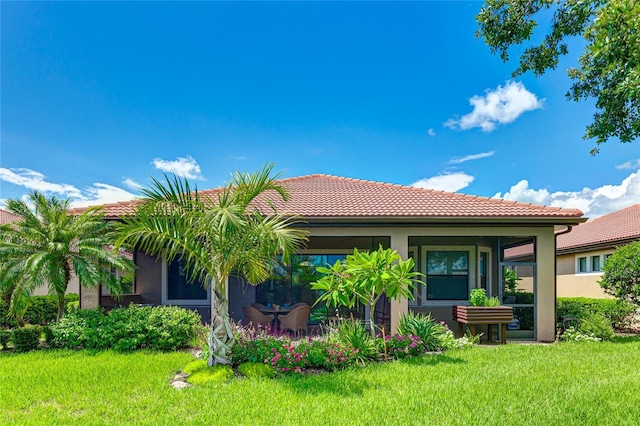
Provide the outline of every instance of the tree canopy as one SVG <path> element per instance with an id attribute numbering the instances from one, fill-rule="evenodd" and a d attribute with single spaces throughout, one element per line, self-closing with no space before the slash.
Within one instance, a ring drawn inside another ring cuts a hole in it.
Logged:
<path id="1" fill-rule="evenodd" d="M 604 291 L 620 300 L 627 300 L 640 308 L 640 241 L 636 241 L 618 248 L 606 261 L 603 267 L 604 273 L 600 281 L 600 285 Z"/>
<path id="2" fill-rule="evenodd" d="M 622 142 L 633 142 L 640 134 L 640 2 L 636 0 L 487 0 L 475 19 L 479 25 L 476 35 L 483 38 L 494 54 L 498 54 L 505 63 L 510 59 L 509 52 L 512 47 L 530 41 L 538 24 L 537 19 L 545 15 L 544 10 L 553 10 L 549 31 L 540 44 L 528 46 L 520 56 L 519 65 L 513 73 L 513 77 L 532 71 L 537 76 L 557 67 L 560 56 L 568 54 L 567 38 L 581 35 L 587 43 L 578 63 L 578 67 L 569 68 L 567 73 L 573 82 L 566 95 L 567 99 L 577 101 L 594 98 L 596 108 L 592 123 L 588 125 L 583 139 L 595 139 L 595 146 L 590 153 L 594 155 L 599 152 L 599 145 L 612 138 L 617 138 Z"/>
<path id="3" fill-rule="evenodd" d="M 268 208 L 278 199 L 287 200 L 288 191 L 276 181 L 279 175 L 272 175 L 273 164 L 269 164 L 256 173 L 236 173 L 231 181 L 214 195 L 203 195 L 184 178 L 165 176 L 165 182 L 154 180 L 151 187 L 142 191 L 145 198 L 138 205 L 133 215 L 127 217 L 118 225 L 119 237 L 114 245 L 140 250 L 152 255 L 161 255 L 167 262 L 177 258 L 184 261 L 191 281 L 198 277 L 211 288 L 211 325 L 209 337 L 209 365 L 216 363 L 229 364 L 234 339 L 229 316 L 226 286 L 229 275 L 238 273 L 251 284 L 257 285 L 268 278 L 273 260 L 280 254 L 286 259 L 298 250 L 306 240 L 306 231 L 290 227 L 296 223 L 296 218 L 279 214 L 274 210 L 267 215 L 257 209 L 258 203 Z"/>
<path id="4" fill-rule="evenodd" d="M 16 199 L 10 199 L 6 202 L 7 210 L 21 218 L 17 221 L 0 227 L 0 288 L 6 300 L 10 301 L 10 310 L 21 323 L 20 315 L 26 310 L 29 295 L 38 287 L 45 286 L 58 297 L 58 320 L 64 313 L 64 296 L 69 282 L 74 274 L 83 286 L 94 286 L 104 284 L 116 296 L 121 293 L 121 284 L 112 272 L 112 268 L 125 272 L 132 272 L 134 268 L 133 262 L 123 256 L 108 249 L 114 238 L 112 224 L 105 221 L 103 209 L 91 208 L 79 215 L 70 215 L 68 209 L 70 200 L 47 196 L 35 190 L 28 195 L 28 202 Z"/>

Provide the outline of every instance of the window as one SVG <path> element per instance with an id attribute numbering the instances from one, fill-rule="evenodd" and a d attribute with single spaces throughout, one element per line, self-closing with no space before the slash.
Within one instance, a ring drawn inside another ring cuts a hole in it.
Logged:
<path id="1" fill-rule="evenodd" d="M 587 258 L 585 257 L 582 257 L 578 258 L 578 272 L 584 273 L 588 272 L 587 267 Z"/>
<path id="2" fill-rule="evenodd" d="M 109 269 L 111 273 L 118 280 L 122 290 L 122 294 L 135 294 L 135 272 L 123 272 L 113 267 Z M 120 250 L 119 254 L 127 259 L 131 260 L 135 263 L 136 261 L 134 253 Z M 101 287 L 101 291 L 102 295 L 111 295 L 110 291 L 104 283 Z M 111 250 L 113 247 L 107 247 L 105 248 Z"/>
<path id="3" fill-rule="evenodd" d="M 208 303 L 209 299 L 209 291 L 204 287 L 202 281 L 196 278 L 194 281 L 189 281 L 189 275 L 184 262 L 180 259 L 176 258 L 171 263 L 165 263 L 163 271 L 163 303 L 181 305 L 204 305 Z"/>
<path id="4" fill-rule="evenodd" d="M 326 320 L 328 313 L 332 315 L 333 311 L 329 312 L 324 304 L 314 305 L 320 295 L 319 291 L 311 289 L 310 284 L 323 276 L 315 268 L 322 266 L 333 265 L 336 261 L 346 259 L 346 254 L 300 254 L 292 256 L 286 264 L 282 260 L 282 256 L 272 263 L 269 279 L 256 287 L 256 302 L 266 305 L 271 303 L 280 305 L 304 302 L 312 306 L 310 321 L 316 323 L 322 320 Z"/>
<path id="5" fill-rule="evenodd" d="M 595 255 L 576 257 L 576 274 L 591 273 L 600 274 L 603 270 L 602 268 L 605 263 L 612 253 L 600 253 Z"/>
<path id="6" fill-rule="evenodd" d="M 116 269 L 117 268 L 111 268 L 111 274 L 114 275 L 119 282 L 122 289 L 122 294 L 135 294 L 135 272 L 125 273 Z M 110 295 L 110 292 L 106 285 L 102 284 L 102 295 Z"/>
<path id="7" fill-rule="evenodd" d="M 427 299 L 432 300 L 465 300 L 468 298 L 469 276 L 469 251 L 432 251 L 428 250 L 426 254 L 426 265 Z"/>
<path id="8" fill-rule="evenodd" d="M 479 286 L 487 291 L 488 294 L 491 294 L 491 249 L 489 248 L 479 247 L 479 253 L 478 274 L 479 272 L 478 282 Z"/>

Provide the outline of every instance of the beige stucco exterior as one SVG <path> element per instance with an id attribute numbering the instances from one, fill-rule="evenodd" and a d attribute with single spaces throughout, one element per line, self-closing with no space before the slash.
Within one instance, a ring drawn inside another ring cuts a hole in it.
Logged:
<path id="1" fill-rule="evenodd" d="M 598 256 L 604 254 L 609 254 L 614 251 L 610 249 L 608 250 L 600 250 L 585 252 L 565 254 L 557 256 L 557 297 L 577 297 L 600 298 L 611 298 L 603 291 L 598 282 L 602 276 L 602 272 L 597 272 L 577 273 L 577 258 L 584 257 Z"/>
<path id="2" fill-rule="evenodd" d="M 71 279 L 67 286 L 66 292 L 67 294 L 72 293 L 79 294 L 80 286 L 78 278 L 73 274 Z M 48 286 L 42 286 L 37 288 L 33 291 L 32 295 L 36 296 L 47 295 L 49 290 Z"/>

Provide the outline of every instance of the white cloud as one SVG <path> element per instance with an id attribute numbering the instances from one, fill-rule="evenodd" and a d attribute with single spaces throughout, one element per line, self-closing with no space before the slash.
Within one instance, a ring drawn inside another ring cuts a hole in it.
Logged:
<path id="1" fill-rule="evenodd" d="M 85 192 L 80 196 L 73 199 L 70 206 L 77 207 L 81 207 L 106 204 L 130 200 L 135 198 L 137 196 L 121 188 L 106 184 L 100 183 L 94 183 L 92 187 L 87 188 Z"/>
<path id="2" fill-rule="evenodd" d="M 127 178 L 122 181 L 123 184 L 131 189 L 138 191 L 144 188 L 143 186 L 132 179 L 131 178 Z"/>
<path id="3" fill-rule="evenodd" d="M 36 190 L 45 193 L 52 193 L 60 195 L 62 197 L 71 199 L 71 206 L 76 207 L 92 205 L 97 205 L 133 199 L 137 196 L 125 190 L 114 186 L 102 183 L 96 183 L 82 191 L 72 185 L 47 182 L 44 175 L 42 173 L 25 168 L 18 168 L 12 169 L 0 168 L 0 180 L 20 186 L 30 190 Z M 24 202 L 28 200 L 25 193 L 21 198 Z"/>
<path id="4" fill-rule="evenodd" d="M 631 160 L 619 165 L 616 165 L 615 168 L 619 170 L 634 170 L 640 168 L 640 157 L 639 159 Z"/>
<path id="5" fill-rule="evenodd" d="M 429 128 L 431 129 L 428 129 L 427 134 L 428 132 L 428 135 L 432 137 L 436 135 L 436 134 L 433 128 Z"/>
<path id="6" fill-rule="evenodd" d="M 411 184 L 411 186 L 421 188 L 439 190 L 451 192 L 455 192 L 468 186 L 475 178 L 463 172 L 458 172 L 456 173 L 447 173 L 428 178 L 424 178 Z"/>
<path id="7" fill-rule="evenodd" d="M 245 160 L 248 158 L 244 156 L 235 156 L 233 155 L 228 157 L 235 160 Z"/>
<path id="8" fill-rule="evenodd" d="M 485 96 L 474 95 L 469 101 L 470 105 L 473 107 L 473 111 L 464 115 L 458 119 L 451 118 L 443 125 L 453 128 L 458 128 L 464 130 L 479 127 L 486 132 L 490 132 L 494 130 L 497 124 L 504 124 L 512 122 L 522 114 L 527 111 L 531 111 L 542 107 L 543 100 L 538 99 L 535 94 L 529 92 L 521 82 L 508 81 L 503 88 L 500 84 L 496 89 L 492 91 L 487 89 Z"/>
<path id="9" fill-rule="evenodd" d="M 43 174 L 27 168 L 16 168 L 14 169 L 0 168 L 0 180 L 20 186 L 22 186 L 30 190 L 36 190 L 42 192 L 50 192 L 58 194 L 62 194 L 68 196 L 77 196 L 81 193 L 78 189 L 71 185 L 65 184 L 58 184 L 45 181 Z"/>
<path id="10" fill-rule="evenodd" d="M 626 177 L 619 185 L 604 185 L 595 189 L 585 187 L 579 191 L 569 192 L 559 191 L 552 193 L 545 189 L 531 189 L 527 180 L 521 180 L 503 195 L 499 192 L 493 197 L 524 202 L 529 202 L 557 207 L 577 208 L 583 211 L 590 218 L 598 217 L 640 202 L 640 169 Z"/>
<path id="11" fill-rule="evenodd" d="M 459 164 L 467 161 L 485 158 L 493 156 L 495 154 L 494 150 L 489 152 L 469 155 L 462 157 L 456 157 L 452 158 L 449 162 L 449 164 Z"/>
<path id="12" fill-rule="evenodd" d="M 195 160 L 190 156 L 185 157 L 179 157 L 175 160 L 164 160 L 160 158 L 156 158 L 151 162 L 156 168 L 164 172 L 173 173 L 188 179 L 194 179 L 203 180 L 200 167 Z"/>

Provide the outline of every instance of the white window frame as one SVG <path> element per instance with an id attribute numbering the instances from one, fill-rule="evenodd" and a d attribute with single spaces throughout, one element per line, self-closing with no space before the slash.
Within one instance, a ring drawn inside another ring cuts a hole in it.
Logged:
<path id="1" fill-rule="evenodd" d="M 163 260 L 162 265 L 162 291 L 161 293 L 162 305 L 190 306 L 209 306 L 211 303 L 211 285 L 207 286 L 207 299 L 168 299 L 168 262 L 165 260 Z"/>
<path id="2" fill-rule="evenodd" d="M 432 251 L 464 251 L 468 252 L 468 283 L 467 294 L 469 294 L 470 290 L 476 286 L 477 254 L 476 246 L 421 246 L 421 268 L 428 286 L 429 285 L 427 275 L 427 252 Z M 425 287 L 423 301 L 421 306 L 447 306 L 468 304 L 468 299 L 431 300 L 427 299 L 426 289 Z"/>
<path id="3" fill-rule="evenodd" d="M 607 257 L 614 253 L 612 252 L 614 251 L 609 250 L 603 251 L 588 253 L 581 253 L 575 255 L 575 274 L 583 276 L 588 275 L 603 275 L 603 267 Z M 600 270 L 596 271 L 593 270 L 593 258 L 599 258 L 599 262 Z M 580 271 L 580 258 L 586 258 L 586 271 Z"/>

